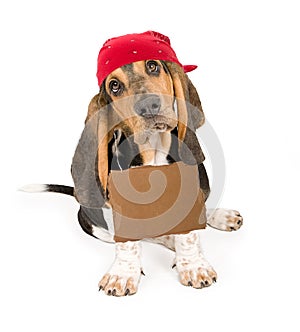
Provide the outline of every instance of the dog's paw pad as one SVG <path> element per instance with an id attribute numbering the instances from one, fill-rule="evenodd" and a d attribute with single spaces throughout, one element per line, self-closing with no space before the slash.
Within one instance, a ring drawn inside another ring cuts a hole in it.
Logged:
<path id="1" fill-rule="evenodd" d="M 208 217 L 207 223 L 212 227 L 220 230 L 229 231 L 235 231 L 239 229 L 243 224 L 243 218 L 238 211 L 234 210 L 223 209 L 219 208 L 221 209 L 217 209 L 211 213 Z"/>

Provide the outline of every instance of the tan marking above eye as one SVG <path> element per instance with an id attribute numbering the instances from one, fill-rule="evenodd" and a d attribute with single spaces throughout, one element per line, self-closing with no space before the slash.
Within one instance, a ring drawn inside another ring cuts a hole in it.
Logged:
<path id="1" fill-rule="evenodd" d="M 138 62 L 134 62 L 133 65 L 133 71 L 134 73 L 143 74 L 145 73 L 145 61 L 136 61 Z"/>

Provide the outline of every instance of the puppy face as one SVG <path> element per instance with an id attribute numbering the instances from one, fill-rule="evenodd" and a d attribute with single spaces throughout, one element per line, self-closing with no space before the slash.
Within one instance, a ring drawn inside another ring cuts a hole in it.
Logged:
<path id="1" fill-rule="evenodd" d="M 174 108 L 174 90 L 172 78 L 166 66 L 162 61 L 154 60 L 149 60 L 145 61 L 140 61 L 125 65 L 113 71 L 105 80 L 105 90 L 111 99 L 113 108 L 123 120 L 125 125 L 129 127 L 136 137 L 140 144 L 147 140 L 147 137 L 156 131 L 162 132 L 166 131 L 170 131 L 176 127 L 177 123 L 177 117 Z"/>

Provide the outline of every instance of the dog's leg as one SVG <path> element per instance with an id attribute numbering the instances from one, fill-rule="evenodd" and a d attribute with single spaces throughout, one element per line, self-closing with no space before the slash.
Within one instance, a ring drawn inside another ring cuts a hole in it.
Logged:
<path id="1" fill-rule="evenodd" d="M 116 242 L 116 253 L 115 260 L 109 271 L 102 278 L 99 283 L 99 290 L 103 289 L 107 295 L 122 296 L 127 295 L 131 295 L 137 292 L 137 289 L 140 278 L 142 272 L 140 256 L 141 252 L 140 245 L 139 241 L 129 241 L 124 243 L 120 242 Z"/>
<path id="2" fill-rule="evenodd" d="M 175 259 L 175 263 L 177 270 L 179 274 L 180 281 L 183 285 L 187 286 L 191 286 L 195 288 L 201 288 L 209 286 L 217 280 L 217 274 L 211 266 L 206 260 L 201 252 L 200 248 L 199 237 L 199 232 L 193 231 L 187 234 L 175 235 L 175 250 L 176 254 Z"/>
<path id="3" fill-rule="evenodd" d="M 234 210 L 224 209 L 220 208 L 218 209 L 208 209 L 207 212 L 207 224 L 210 226 L 219 230 L 228 231 L 235 231 L 239 229 L 242 225 L 243 223 L 243 218 L 238 211 Z"/>

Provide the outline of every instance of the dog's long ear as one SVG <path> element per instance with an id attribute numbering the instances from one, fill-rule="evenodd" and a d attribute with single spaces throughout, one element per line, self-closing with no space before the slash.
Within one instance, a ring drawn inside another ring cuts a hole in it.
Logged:
<path id="1" fill-rule="evenodd" d="M 88 106 L 88 112 L 85 121 L 86 124 L 90 118 L 97 112 L 101 109 L 107 106 L 111 101 L 105 90 L 104 83 L 103 83 L 100 88 L 100 89 L 99 93 L 94 96 L 91 100 Z"/>
<path id="2" fill-rule="evenodd" d="M 75 191 L 75 195 L 80 204 L 87 207 L 98 208 L 102 207 L 106 200 L 106 195 L 107 179 L 109 170 L 108 151 L 108 144 L 113 137 L 114 125 L 117 121 L 114 117 L 115 112 L 111 112 L 111 107 L 104 91 L 100 89 L 100 93 L 93 97 L 88 108 L 88 113 L 85 122 L 85 126 L 75 152 L 72 164 L 72 174 L 74 182 Z"/>
<path id="3" fill-rule="evenodd" d="M 183 70 L 178 64 L 171 62 L 165 62 L 173 81 L 174 93 L 176 98 L 178 117 L 178 137 L 180 148 L 179 153 L 182 160 L 190 165 L 194 163 L 201 164 L 205 158 L 195 133 L 196 129 L 200 127 L 204 123 L 205 119 L 198 93 L 190 80 Z"/>
<path id="4" fill-rule="evenodd" d="M 193 106 L 191 109 L 191 116 L 192 120 L 195 130 L 197 129 L 204 124 L 205 120 L 205 116 L 202 107 L 200 99 L 198 93 L 196 89 L 189 78 L 188 78 L 186 74 L 185 75 L 187 79 L 188 86 L 189 102 Z"/>

